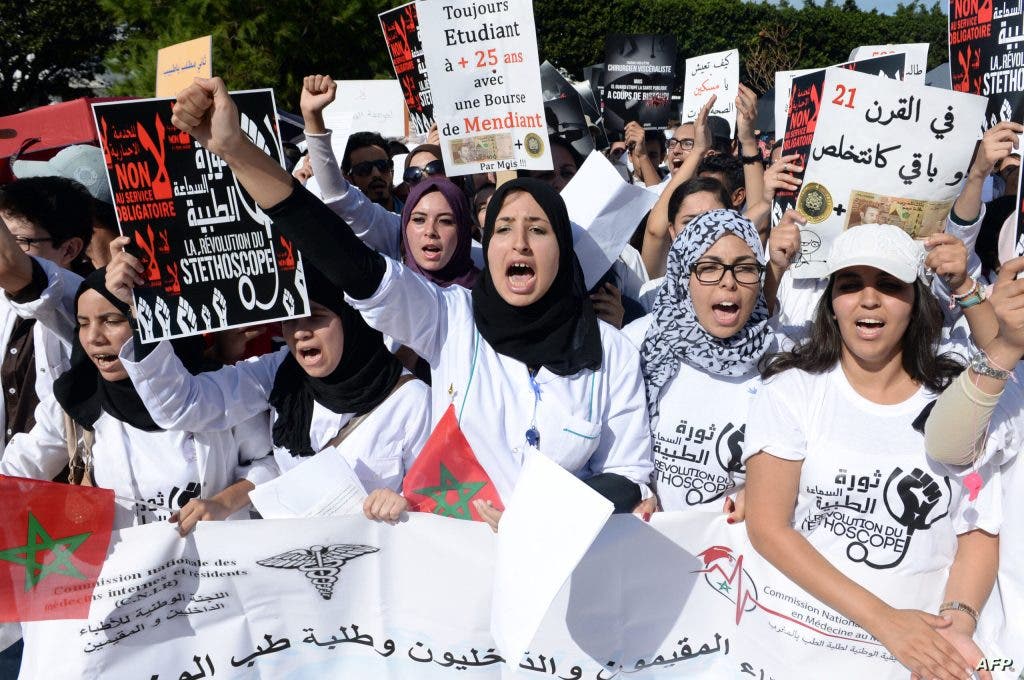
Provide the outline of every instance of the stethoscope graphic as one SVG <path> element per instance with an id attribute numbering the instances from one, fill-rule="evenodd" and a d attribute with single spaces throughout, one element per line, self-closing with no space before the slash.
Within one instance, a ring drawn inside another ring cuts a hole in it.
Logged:
<path id="1" fill-rule="evenodd" d="M 862 541 L 853 541 L 847 548 L 847 556 L 851 561 L 863 563 L 870 567 L 877 569 L 894 568 L 902 562 L 909 550 L 913 535 L 918 530 L 926 530 L 948 515 L 951 486 L 947 477 L 940 478 L 945 482 L 947 505 L 943 512 L 929 519 L 931 512 L 942 499 L 944 495 L 938 481 L 917 467 L 910 474 L 904 474 L 902 468 L 897 467 L 888 478 L 883 489 L 883 501 L 890 516 L 900 525 L 906 529 L 906 538 L 899 555 L 891 562 L 884 564 L 875 563 L 868 558 L 868 546 Z M 895 494 L 902 506 L 902 512 L 897 513 L 889 500 L 893 484 L 895 484 Z"/>

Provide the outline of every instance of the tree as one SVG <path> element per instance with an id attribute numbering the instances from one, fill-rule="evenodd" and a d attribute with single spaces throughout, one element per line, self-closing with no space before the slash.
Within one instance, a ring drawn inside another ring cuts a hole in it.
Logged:
<path id="1" fill-rule="evenodd" d="M 107 54 L 107 68 L 123 77 L 111 89 L 111 93 L 150 97 L 154 93 L 157 49 L 212 33 L 214 73 L 223 77 L 231 89 L 274 87 L 280 108 L 296 110 L 303 76 L 322 72 L 342 79 L 394 78 L 377 14 L 397 3 L 380 0 L 100 0 L 116 18 L 125 35 Z"/>
<path id="2" fill-rule="evenodd" d="M 48 103 L 53 99 L 62 99 L 93 94 L 93 82 L 102 70 L 103 55 L 115 38 L 114 23 L 111 16 L 92 0 L 29 0 L 25 2 L 0 2 L 0 115 L 6 115 L 28 108 Z"/>

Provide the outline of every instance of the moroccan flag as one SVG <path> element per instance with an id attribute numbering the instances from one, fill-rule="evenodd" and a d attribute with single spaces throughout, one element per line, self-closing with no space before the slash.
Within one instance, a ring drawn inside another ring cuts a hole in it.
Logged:
<path id="1" fill-rule="evenodd" d="M 0 622 L 9 622 L 84 618 L 88 616 L 93 589 L 107 553 L 114 516 L 114 495 L 112 490 L 53 483 L 0 475 Z"/>
<path id="2" fill-rule="evenodd" d="M 476 500 L 489 500 L 497 508 L 503 510 L 501 499 L 491 480 L 477 459 L 459 426 L 453 406 L 449 405 L 448 409 L 431 434 L 419 455 L 405 476 L 403 483 L 403 494 L 410 504 L 409 511 L 427 512 L 467 520 L 482 521 L 472 504 Z"/>

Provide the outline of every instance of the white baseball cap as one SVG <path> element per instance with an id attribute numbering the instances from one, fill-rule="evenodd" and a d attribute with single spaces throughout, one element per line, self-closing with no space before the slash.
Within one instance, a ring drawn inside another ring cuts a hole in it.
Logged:
<path id="1" fill-rule="evenodd" d="M 58 176 L 77 181 L 83 185 L 94 198 L 108 204 L 113 204 L 110 188 L 106 172 L 106 166 L 102 150 L 94 145 L 69 145 L 47 161 L 17 160 L 12 165 L 14 175 L 18 178 Z"/>
<path id="2" fill-rule="evenodd" d="M 838 236 L 834 242 L 828 261 L 828 270 L 830 275 L 840 270 L 854 266 L 869 266 L 883 271 L 906 283 L 913 283 L 920 274 L 925 257 L 924 244 L 915 240 L 898 226 L 886 224 L 862 224 L 850 228 Z"/>

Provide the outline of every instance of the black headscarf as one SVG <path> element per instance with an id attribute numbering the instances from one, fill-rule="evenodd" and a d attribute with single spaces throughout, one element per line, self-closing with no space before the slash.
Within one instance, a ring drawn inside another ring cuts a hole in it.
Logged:
<path id="1" fill-rule="evenodd" d="M 482 242 L 486 263 L 479 279 L 472 289 L 474 320 L 482 336 L 496 351 L 533 367 L 543 366 L 557 375 L 571 375 L 583 369 L 597 370 L 601 366 L 602 350 L 598 322 L 588 297 L 583 273 L 574 250 L 571 226 L 564 202 L 558 194 L 544 182 L 530 178 L 521 178 L 503 184 L 494 194 L 487 209 Z M 523 307 L 512 306 L 501 297 L 493 283 L 487 262 L 488 246 L 493 234 L 495 221 L 507 196 L 513 191 L 524 191 L 530 194 L 543 210 L 552 226 L 559 245 L 559 270 L 550 288 L 538 301 Z"/>
<path id="2" fill-rule="evenodd" d="M 80 327 L 77 323 L 72 341 L 71 368 L 54 381 L 53 389 L 54 395 L 60 405 L 77 423 L 90 430 L 103 412 L 135 428 L 151 432 L 160 430 L 153 420 L 130 379 L 126 378 L 118 381 L 109 381 L 104 379 L 82 345 L 80 339 Z M 94 271 L 85 278 L 79 287 L 74 300 L 76 311 L 80 297 L 88 290 L 96 291 L 112 304 L 116 310 L 127 318 L 131 319 L 129 306 L 117 299 L 105 286 L 105 267 Z M 190 372 L 196 373 L 203 369 L 203 344 L 201 338 L 195 337 L 171 341 L 175 352 Z M 112 353 L 116 354 L 121 348 L 112 348 Z"/>
<path id="3" fill-rule="evenodd" d="M 306 265 L 305 276 L 309 299 L 329 309 L 340 317 L 344 336 L 342 356 L 338 366 L 325 378 L 310 377 L 290 353 L 278 369 L 269 400 L 278 415 L 272 431 L 273 443 L 290 451 L 292 455 L 307 456 L 315 454 L 309 437 L 315 401 L 337 414 L 351 413 L 358 416 L 369 412 L 388 397 L 401 375 L 402 367 L 397 358 L 387 350 L 380 332 L 370 328 L 360 314 L 345 302 L 341 293 L 318 270 Z"/>

